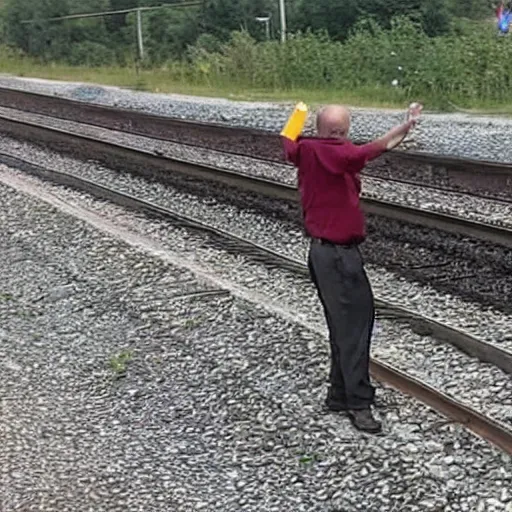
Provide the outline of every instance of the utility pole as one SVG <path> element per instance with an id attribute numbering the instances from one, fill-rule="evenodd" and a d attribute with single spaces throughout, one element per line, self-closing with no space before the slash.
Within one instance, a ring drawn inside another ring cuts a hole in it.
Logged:
<path id="1" fill-rule="evenodd" d="M 283 44 L 286 40 L 286 15 L 285 4 L 285 0 L 279 0 L 280 5 L 280 9 L 281 31 L 281 41 Z"/>
<path id="2" fill-rule="evenodd" d="M 138 43 L 139 57 L 140 61 L 143 61 L 144 57 L 144 46 L 143 42 L 142 25 L 142 15 L 141 10 L 142 9 L 138 8 L 136 13 L 137 15 L 137 39 Z"/>
<path id="3" fill-rule="evenodd" d="M 176 8 L 199 7 L 202 5 L 200 0 L 184 0 L 175 3 L 156 6 L 150 6 L 111 11 L 97 12 L 77 14 L 41 19 L 33 19 L 20 21 L 21 24 L 34 24 L 42 22 L 55 22 L 65 20 L 70 20 L 101 17 L 106 16 L 122 14 L 136 13 L 137 21 L 137 33 L 138 53 L 140 61 L 142 61 L 144 57 L 144 49 L 142 27 L 142 11 L 153 11 L 158 9 L 171 8 Z"/>

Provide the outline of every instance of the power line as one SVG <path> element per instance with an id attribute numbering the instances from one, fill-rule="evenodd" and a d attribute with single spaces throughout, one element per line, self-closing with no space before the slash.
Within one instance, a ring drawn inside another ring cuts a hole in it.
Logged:
<path id="1" fill-rule="evenodd" d="M 137 15 L 137 42 L 139 57 L 141 61 L 144 59 L 144 49 L 142 27 L 142 11 L 150 11 L 164 8 L 189 7 L 193 7 L 201 5 L 200 1 L 188 1 L 151 7 L 143 7 L 121 10 L 69 15 L 65 16 L 42 19 L 26 20 L 20 22 L 23 24 L 30 24 L 42 22 L 49 22 L 67 20 L 99 17 L 112 15 L 133 13 L 134 11 Z"/>
<path id="2" fill-rule="evenodd" d="M 188 7 L 194 7 L 202 5 L 200 1 L 192 1 L 188 2 L 182 2 L 150 7 L 143 7 L 112 11 L 77 14 L 41 19 L 23 20 L 19 23 L 26 24 L 30 24 L 42 22 L 49 22 L 65 20 L 100 17 L 121 14 L 126 14 L 134 12 L 149 11 L 165 8 Z"/>

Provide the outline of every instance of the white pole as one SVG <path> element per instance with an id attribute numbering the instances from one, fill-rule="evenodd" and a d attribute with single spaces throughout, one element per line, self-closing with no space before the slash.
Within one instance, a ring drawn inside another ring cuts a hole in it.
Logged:
<path id="1" fill-rule="evenodd" d="M 286 16 L 285 5 L 284 0 L 279 0 L 280 4 L 280 9 L 281 29 L 281 41 L 284 43 L 286 40 Z"/>
<path id="2" fill-rule="evenodd" d="M 141 8 L 137 9 L 137 36 L 139 53 L 139 57 L 141 61 L 144 59 L 144 49 L 142 31 L 142 21 Z"/>

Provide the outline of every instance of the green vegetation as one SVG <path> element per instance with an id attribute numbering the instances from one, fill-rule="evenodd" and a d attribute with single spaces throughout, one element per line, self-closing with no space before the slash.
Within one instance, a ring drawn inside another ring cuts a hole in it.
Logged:
<path id="1" fill-rule="evenodd" d="M 302 464 L 308 464 L 314 461 L 313 457 L 307 455 L 303 455 L 303 456 L 299 458 L 299 462 Z"/>
<path id="2" fill-rule="evenodd" d="M 131 351 L 124 351 L 110 358 L 109 365 L 116 379 L 125 376 L 127 371 L 127 366 L 132 359 L 133 355 Z"/>
<path id="3" fill-rule="evenodd" d="M 200 323 L 199 319 L 192 318 L 188 318 L 183 324 L 183 327 L 188 330 L 190 330 L 194 329 L 200 325 Z"/>
<path id="4" fill-rule="evenodd" d="M 301 466 L 305 467 L 309 467 L 313 465 L 318 462 L 320 462 L 323 460 L 323 456 L 319 454 L 315 453 L 311 453 L 313 454 L 302 454 L 299 458 L 299 462 Z"/>
<path id="5" fill-rule="evenodd" d="M 283 46 L 276 42 L 257 43 L 245 34 L 235 33 L 232 41 L 219 52 L 210 52 L 195 48 L 190 53 L 190 62 L 187 66 L 189 82 L 201 84 L 209 83 L 217 87 L 226 87 L 231 82 L 249 90 L 260 89 L 279 91 L 289 91 L 311 89 L 317 91 L 357 91 L 359 96 L 368 100 L 400 102 L 410 98 L 415 98 L 447 108 L 450 102 L 466 106 L 506 104 L 512 91 L 512 45 L 508 39 L 496 37 L 492 26 L 461 29 L 458 33 L 430 38 L 408 18 L 393 19 L 390 30 L 381 29 L 375 22 L 363 22 L 345 42 L 336 42 L 323 35 L 308 34 L 296 36 Z M 395 79 L 399 86 L 391 86 Z"/>
<path id="6" fill-rule="evenodd" d="M 357 0 L 286 0 L 290 32 L 288 41 L 283 45 L 277 40 L 278 0 L 204 0 L 200 8 L 164 9 L 144 13 L 143 20 L 146 57 L 143 63 L 136 63 L 135 18 L 133 14 L 53 23 L 41 21 L 31 25 L 19 24 L 20 19 L 36 19 L 84 11 L 83 2 L 76 0 L 4 0 L 2 43 L 0 50 L 0 66 L 4 73 L 111 84 L 153 91 L 226 96 L 245 99 L 305 100 L 312 103 L 336 100 L 359 105 L 401 106 L 412 98 L 425 102 L 429 107 L 509 110 L 508 99 L 512 89 L 512 39 L 498 36 L 492 20 L 492 5 L 473 0 L 466 3 L 463 10 L 452 0 L 380 0 L 370 3 Z M 135 7 L 160 3 L 149 0 L 91 0 L 87 5 L 88 12 Z M 266 41 L 264 27 L 254 19 L 267 14 L 272 16 L 271 40 Z"/>

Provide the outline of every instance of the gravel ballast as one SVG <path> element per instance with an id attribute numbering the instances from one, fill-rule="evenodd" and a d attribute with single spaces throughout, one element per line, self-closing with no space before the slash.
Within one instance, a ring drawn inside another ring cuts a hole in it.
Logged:
<path id="1" fill-rule="evenodd" d="M 37 147 L 5 138 L 2 141 L 4 150 L 12 154 L 55 169 L 78 174 L 79 176 L 101 181 L 120 190 L 131 193 L 161 205 L 208 221 L 213 225 L 230 229 L 242 236 L 255 237 L 254 240 L 274 249 L 277 243 L 280 252 L 304 262 L 307 251 L 307 242 L 298 228 L 289 223 L 272 222 L 260 214 L 220 203 L 213 198 L 199 198 L 191 194 L 177 191 L 171 187 L 107 169 L 92 162 L 82 162 L 50 152 L 44 151 Z M 395 273 L 386 271 L 378 266 L 370 266 L 369 270 L 376 292 L 384 298 L 401 303 L 417 311 L 442 320 L 446 309 L 455 313 L 449 317 L 449 322 L 468 330 L 478 337 L 499 343 L 504 343 L 507 348 L 512 349 L 512 339 L 510 335 L 511 320 L 509 316 L 490 310 L 481 311 L 482 307 L 462 301 L 428 287 L 422 287 L 398 278 Z M 420 257 L 418 264 L 426 263 Z M 394 286 L 387 286 L 391 282 Z"/>
<path id="2" fill-rule="evenodd" d="M 291 103 L 282 104 L 274 103 L 231 101 L 226 99 L 197 97 L 172 94 L 156 94 L 131 91 L 115 87 L 4 76 L 0 78 L 0 86 L 57 96 L 104 105 L 136 110 L 172 117 L 256 128 L 273 131 L 280 131 L 293 107 Z M 425 113 L 420 128 L 414 136 L 417 145 L 415 149 L 432 153 L 506 162 L 512 162 L 512 150 L 509 136 L 512 123 L 511 119 L 488 116 L 477 116 L 465 114 L 431 114 Z M 352 138 L 363 140 L 380 135 L 395 124 L 403 121 L 406 104 L 403 111 L 353 108 Z M 312 125 L 312 114 L 308 124 Z"/>
<path id="3" fill-rule="evenodd" d="M 462 237 L 451 236 L 447 238 L 439 232 L 416 228 L 376 217 L 368 224 L 372 251 L 367 255 L 370 261 L 402 275 L 411 280 L 417 280 L 425 284 L 434 281 L 442 292 L 457 293 L 467 300 L 489 304 L 510 314 L 509 305 L 502 299 L 512 291 L 512 280 L 509 269 L 512 261 L 505 251 L 480 243 L 476 244 Z M 509 205 L 494 201 L 469 198 L 459 194 L 443 194 L 408 185 L 393 187 L 381 180 L 374 180 L 385 193 L 370 189 L 370 194 L 394 202 L 403 201 L 407 204 L 458 215 L 468 215 L 475 220 L 500 223 L 507 226 L 510 218 Z M 26 154 L 36 158 L 35 162 L 47 160 L 46 153 L 36 147 L 4 138 L 3 143 L 5 151 L 22 157 Z M 197 182 L 186 187 L 194 194 L 218 194 L 226 196 L 226 190 L 205 188 L 204 183 Z M 138 191 L 138 183 L 125 176 L 117 178 L 110 172 L 111 178 L 128 185 L 135 186 L 134 191 Z M 277 207 L 283 209 L 285 204 L 267 201 L 263 207 L 266 212 Z M 157 198 L 168 196 L 167 189 L 152 185 Z M 233 190 L 225 200 L 231 203 L 238 200 L 240 194 Z M 136 148 L 148 141 L 150 151 L 153 142 L 141 138 Z M 117 164 L 118 170 L 124 174 L 126 170 L 122 164 Z M 245 199 L 238 205 L 244 210 L 247 206 Z M 112 132 L 105 132 L 105 137 L 115 138 Z M 495 275 L 503 275 L 504 279 L 496 280 Z M 176 181 L 177 177 L 170 174 L 169 179 Z M 262 202 L 261 197 L 251 202 Z M 239 168 L 245 164 L 241 163 L 235 166 Z M 175 183 L 182 189 L 183 184 Z M 283 230 L 278 228 L 279 236 Z M 87 157 L 85 152 L 80 158 Z M 295 233 L 297 229 L 289 231 Z M 471 277 L 476 273 L 476 278 Z"/>
<path id="4" fill-rule="evenodd" d="M 455 349 L 427 336 L 420 336 L 392 322 L 382 320 L 377 324 L 374 354 L 408 373 L 418 377 L 466 404 L 512 427 L 512 383 L 508 375 L 491 365 L 484 364 L 461 353 Z M 152 223 L 142 218 L 142 225 L 134 221 L 135 217 L 121 213 L 121 222 L 117 208 L 86 199 L 87 204 L 103 215 L 107 215 L 118 223 L 130 226 L 137 226 L 138 233 L 151 235 L 171 250 L 180 252 L 182 258 L 199 262 L 209 268 L 211 272 L 229 281 L 235 280 L 238 285 L 255 290 L 264 291 L 266 297 L 271 297 L 275 304 L 287 303 L 298 319 L 304 320 L 307 325 L 316 324 L 320 332 L 325 333 L 323 315 L 315 292 L 308 279 L 304 280 L 286 271 L 270 270 L 237 254 L 233 255 L 212 247 L 205 236 L 186 229 L 177 229 L 168 223 Z M 512 322 L 511 317 L 492 314 L 489 310 L 485 312 L 477 305 L 458 300 L 435 293 L 426 314 L 436 317 L 443 323 L 461 328 L 484 340 L 488 340 L 500 347 L 512 351 L 512 344 L 509 335 Z M 391 274 L 377 268 L 370 268 L 370 279 L 381 297 L 425 315 L 425 296 L 430 292 L 412 283 L 408 295 L 403 283 Z M 67 202 L 85 201 L 81 194 L 64 192 L 62 188 L 50 187 Z M 213 214 L 216 226 L 221 227 L 218 223 L 222 216 Z M 179 201 L 180 209 L 185 207 L 180 195 Z M 139 194 L 144 190 L 142 185 L 136 187 Z M 240 219 L 240 214 L 233 214 L 233 219 Z M 280 249 L 271 244 L 273 250 Z M 413 298 L 411 291 L 417 293 Z"/>
<path id="5" fill-rule="evenodd" d="M 359 510 L 371 512 L 399 510 L 510 511 L 511 459 L 408 398 L 384 388 L 378 393 L 389 406 L 381 411 L 387 434 L 383 437 L 371 437 L 354 432 L 345 418 L 324 412 L 320 404 L 325 388 L 327 345 L 324 337 L 275 315 L 263 304 L 257 306 L 231 295 L 167 260 L 168 250 L 149 255 L 40 202 L 0 185 L 2 238 L 0 248 L 4 264 L 0 268 L 3 289 L 0 304 L 3 372 L 2 461 L 5 509 L 35 511 L 136 510 L 279 511 L 289 508 L 307 511 Z M 116 228 L 117 238 L 131 240 L 121 228 Z"/>
<path id="6" fill-rule="evenodd" d="M 483 364 L 432 338 L 415 334 L 408 329 L 389 321 L 381 320 L 376 331 L 375 354 L 384 360 L 440 389 L 468 405 L 512 427 L 512 382 L 508 375 L 491 365 Z M 319 302 L 309 281 L 285 271 L 269 270 L 238 255 L 234 255 L 213 248 L 204 235 L 175 228 L 164 223 L 159 226 L 143 220 L 143 225 L 136 224 L 138 233 L 149 234 L 175 252 L 179 249 L 181 258 L 191 259 L 209 267 L 213 273 L 229 281 L 235 280 L 238 285 L 262 291 L 277 304 L 284 303 L 309 325 L 317 325 L 320 332 L 324 332 L 323 317 Z M 119 217 L 109 208 L 99 207 L 94 200 L 95 210 L 119 222 Z M 442 322 L 450 324 L 452 315 L 458 314 L 458 310 L 446 312 L 441 316 Z M 72 201 L 80 203 L 80 195 L 66 193 L 63 197 L 67 203 Z M 508 330 L 512 324 L 507 317 L 501 319 L 501 327 Z M 392 293 L 395 283 L 388 280 L 385 295 Z M 470 323 L 476 320 L 474 316 L 458 318 L 463 323 Z M 123 225 L 133 226 L 133 220 L 127 215 Z M 510 348 L 510 342 L 498 341 L 500 347 Z M 488 333 L 481 330 L 479 338 L 487 339 Z M 184 237 L 186 241 L 177 246 Z M 462 303 L 467 310 L 470 305 Z M 410 308 L 406 300 L 405 305 Z"/>

